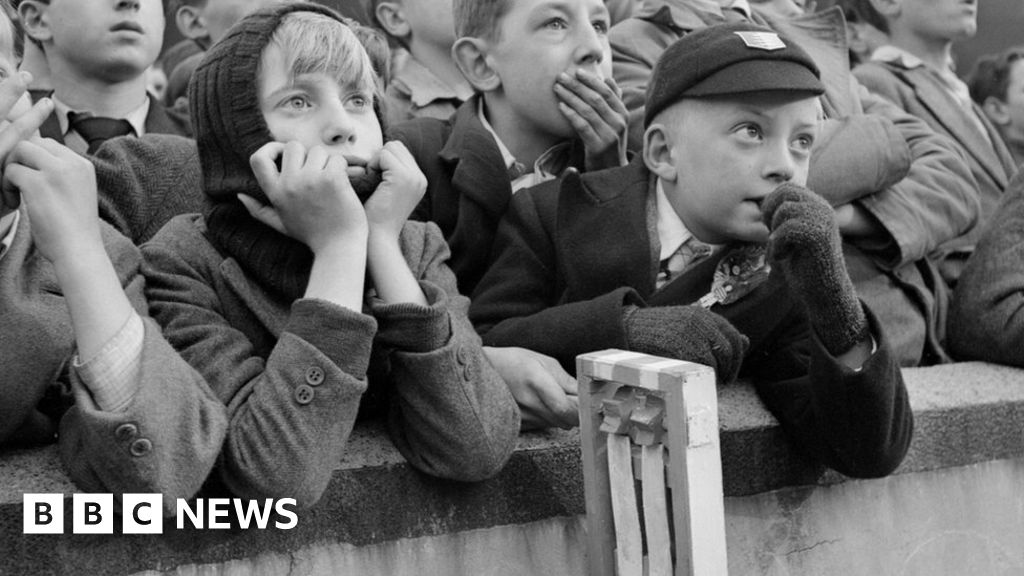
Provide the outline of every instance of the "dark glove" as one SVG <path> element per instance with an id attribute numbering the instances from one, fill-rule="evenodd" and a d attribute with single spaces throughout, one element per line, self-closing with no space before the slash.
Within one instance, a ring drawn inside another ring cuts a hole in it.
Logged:
<path id="1" fill-rule="evenodd" d="M 728 384 L 736 379 L 749 344 L 748 338 L 740 333 L 727 319 L 699 306 L 673 306 L 640 308 L 629 305 L 625 310 L 623 318 L 628 349 L 634 351 L 707 365 L 715 369 L 719 384 Z"/>
<path id="2" fill-rule="evenodd" d="M 790 183 L 784 183 L 775 189 L 762 204 L 763 218 L 770 231 L 769 256 L 771 264 L 782 271 L 794 296 L 804 304 L 811 327 L 828 351 L 834 355 L 845 353 L 869 336 L 869 328 L 864 313 L 846 269 L 841 246 L 841 241 L 833 210 L 823 198 L 800 186 Z"/>

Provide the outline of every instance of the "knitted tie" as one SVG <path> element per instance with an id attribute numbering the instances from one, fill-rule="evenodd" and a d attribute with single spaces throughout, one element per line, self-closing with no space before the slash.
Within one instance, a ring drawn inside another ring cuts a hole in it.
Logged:
<path id="1" fill-rule="evenodd" d="M 81 135 L 88 145 L 87 155 L 93 155 L 104 142 L 111 138 L 135 133 L 128 120 L 93 116 L 89 113 L 68 112 L 68 117 L 71 128 Z"/>
<path id="2" fill-rule="evenodd" d="M 692 236 L 668 257 L 659 262 L 659 271 L 656 278 L 656 287 L 660 288 L 682 273 L 687 267 L 710 255 L 712 251 L 711 247 Z"/>

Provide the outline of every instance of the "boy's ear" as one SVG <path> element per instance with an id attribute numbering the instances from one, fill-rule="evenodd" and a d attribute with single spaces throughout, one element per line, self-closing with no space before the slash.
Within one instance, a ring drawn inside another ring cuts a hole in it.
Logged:
<path id="1" fill-rule="evenodd" d="M 452 56 L 462 74 L 475 90 L 483 92 L 490 92 L 498 89 L 501 85 L 501 80 L 493 66 L 487 52 L 487 42 L 483 39 L 472 37 L 464 37 L 456 40 L 452 47 Z"/>
<path id="2" fill-rule="evenodd" d="M 49 25 L 49 4 L 39 0 L 23 0 L 18 7 L 18 16 L 22 24 L 26 35 L 40 43 L 44 43 L 52 39 L 52 32 Z"/>
<path id="3" fill-rule="evenodd" d="M 994 124 L 1002 126 L 1008 125 L 1010 121 L 1009 114 L 1003 101 L 993 96 L 989 96 L 981 106 L 985 114 Z"/>
<path id="4" fill-rule="evenodd" d="M 672 155 L 672 142 L 669 136 L 667 127 L 663 124 L 654 122 L 644 131 L 643 148 L 643 160 L 649 171 L 668 182 L 674 182 L 677 178 L 677 172 Z"/>
<path id="5" fill-rule="evenodd" d="M 411 33 L 411 27 L 404 14 L 401 3 L 397 2 L 382 2 L 377 5 L 374 15 L 380 27 L 384 29 L 387 34 L 395 38 L 404 39 L 408 37 Z"/>
<path id="6" fill-rule="evenodd" d="M 175 15 L 175 21 L 178 31 L 185 37 L 193 40 L 203 38 L 209 38 L 209 32 L 202 17 L 202 10 L 196 6 L 186 5 L 180 6 Z"/>

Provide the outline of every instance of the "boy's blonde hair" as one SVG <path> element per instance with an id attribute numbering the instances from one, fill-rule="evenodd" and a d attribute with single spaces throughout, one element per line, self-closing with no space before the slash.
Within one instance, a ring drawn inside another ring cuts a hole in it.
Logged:
<path id="1" fill-rule="evenodd" d="M 286 60 L 285 64 L 293 76 L 311 73 L 324 73 L 335 78 L 342 79 L 345 85 L 367 90 L 373 94 L 375 105 L 382 100 L 383 88 L 379 73 L 364 44 L 353 28 L 327 16 L 310 12 L 293 12 L 284 16 L 280 24 L 273 34 L 268 45 L 277 46 Z M 372 32 L 364 28 L 366 33 Z"/>

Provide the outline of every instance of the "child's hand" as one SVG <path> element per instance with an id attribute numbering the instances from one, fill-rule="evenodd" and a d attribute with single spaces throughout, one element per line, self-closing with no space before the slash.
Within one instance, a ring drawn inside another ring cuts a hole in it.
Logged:
<path id="1" fill-rule="evenodd" d="M 832 208 L 823 198 L 795 184 L 785 183 L 776 188 L 762 203 L 763 218 L 770 231 L 769 254 L 772 265 L 781 269 L 795 297 L 804 303 L 811 326 L 823 345 L 835 356 L 846 353 L 856 345 L 867 341 L 869 328 L 864 313 L 846 269 L 839 231 Z"/>
<path id="2" fill-rule="evenodd" d="M 726 318 L 700 306 L 690 305 L 671 306 L 641 308 L 634 306 L 627 306 L 623 315 L 623 325 L 629 350 L 681 360 L 690 361 L 712 367 L 715 371 L 718 384 L 731 384 L 738 376 L 749 345 L 749 339 L 735 328 Z"/>
<path id="3" fill-rule="evenodd" d="M 574 76 L 564 72 L 558 75 L 554 88 L 562 112 L 576 131 L 585 146 L 585 167 L 588 171 L 625 165 L 627 161 L 626 153 L 628 124 L 628 113 L 621 99 L 621 91 L 611 78 L 602 79 L 593 73 L 576 68 Z"/>
<path id="4" fill-rule="evenodd" d="M 253 154 L 250 160 L 256 179 L 270 201 L 271 205 L 266 205 L 249 196 L 239 194 L 239 199 L 256 219 L 305 244 L 316 254 L 329 245 L 350 242 L 366 243 L 366 215 L 347 177 L 347 163 L 343 156 L 328 153 L 326 149 L 318 146 L 307 150 L 298 142 L 270 142 Z M 281 168 L 276 166 L 279 158 Z"/>
<path id="5" fill-rule="evenodd" d="M 371 161 L 369 168 L 379 170 L 382 174 L 382 182 L 364 205 L 370 236 L 397 240 L 403 226 L 424 195 L 427 184 L 426 178 L 407 149 L 401 142 L 392 141 L 385 144 L 379 155 Z"/>
<path id="6" fill-rule="evenodd" d="M 14 189 L 19 192 L 29 214 L 33 239 L 39 251 L 57 267 L 81 254 L 82 250 L 89 248 L 103 249 L 98 215 L 96 179 L 93 165 L 89 160 L 53 140 L 36 136 L 19 143 L 9 155 L 3 177 L 5 189 Z"/>
<path id="7" fill-rule="evenodd" d="M 523 348 L 505 347 L 483 347 L 485 356 L 506 383 L 521 410 L 521 428 L 527 430 L 554 427 L 569 429 L 579 425 L 577 381 L 563 369 L 555 359 L 549 356 Z"/>

